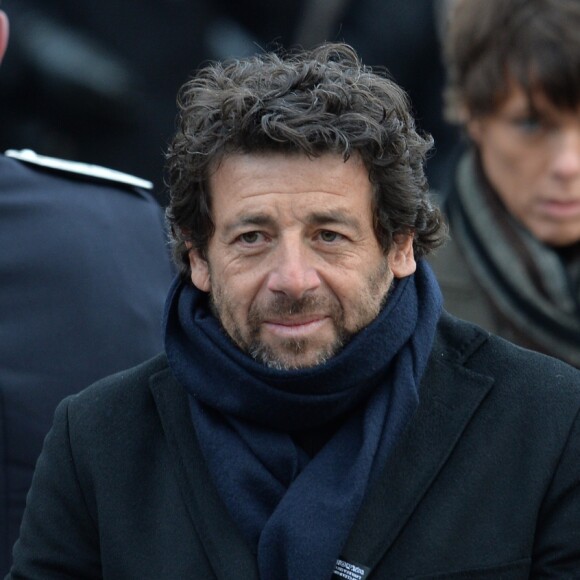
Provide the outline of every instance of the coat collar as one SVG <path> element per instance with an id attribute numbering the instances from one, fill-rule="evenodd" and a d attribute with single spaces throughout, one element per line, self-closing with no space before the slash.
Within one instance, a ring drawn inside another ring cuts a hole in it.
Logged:
<path id="1" fill-rule="evenodd" d="M 372 569 L 388 551 L 449 457 L 473 415 L 493 385 L 493 378 L 469 370 L 466 365 L 469 358 L 487 339 L 487 335 L 474 326 L 460 324 L 444 313 L 440 324 L 436 343 L 421 386 L 421 398 L 419 408 L 389 459 L 382 475 L 370 490 L 358 516 L 342 555 L 349 561 L 360 563 Z M 233 523 L 212 482 L 197 441 L 189 413 L 187 396 L 168 368 L 151 377 L 150 386 L 158 411 L 183 497 L 193 524 L 198 533 L 217 578 L 242 577 L 249 580 L 259 580 L 256 558 Z"/>

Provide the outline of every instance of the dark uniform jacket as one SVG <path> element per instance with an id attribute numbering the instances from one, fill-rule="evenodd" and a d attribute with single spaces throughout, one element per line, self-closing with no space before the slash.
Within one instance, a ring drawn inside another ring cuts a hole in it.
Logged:
<path id="1" fill-rule="evenodd" d="M 360 578 L 385 579 L 412 578 L 471 579 L 580 578 L 580 372 L 556 360 L 517 347 L 445 314 L 439 325 L 436 343 L 422 384 L 420 406 L 376 484 L 368 493 L 343 553 L 345 560 L 371 569 Z M 10 578 L 47 580 L 59 578 L 257 580 L 257 562 L 230 518 L 213 485 L 197 442 L 185 392 L 170 373 L 164 354 L 138 367 L 104 380 L 62 403 L 38 464 Z"/>
<path id="2" fill-rule="evenodd" d="M 166 247 L 162 211 L 139 179 L 99 168 L 36 156 L 29 151 L 13 153 L 26 161 L 0 155 L 0 577 L 7 573 L 13 544 L 16 539 L 35 463 L 53 419 L 54 411 L 61 399 L 86 387 L 98 379 L 146 360 L 160 351 L 163 303 L 173 273 Z"/>

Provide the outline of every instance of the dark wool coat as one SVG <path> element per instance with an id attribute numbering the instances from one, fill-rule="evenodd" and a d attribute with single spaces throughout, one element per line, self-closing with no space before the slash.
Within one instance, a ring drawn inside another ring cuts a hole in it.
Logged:
<path id="1" fill-rule="evenodd" d="M 556 360 L 517 347 L 445 314 L 439 325 L 436 343 L 422 384 L 420 406 L 386 466 L 380 481 L 370 489 L 342 555 L 348 560 L 372 568 L 364 579 L 430 578 L 477 579 L 580 578 L 580 372 Z M 212 483 L 196 440 L 184 390 L 175 382 L 163 355 L 136 368 L 106 379 L 61 404 L 39 460 L 15 556 L 11 577 L 44 580 L 60 578 L 91 579 L 258 579 L 256 560 L 233 524 Z"/>

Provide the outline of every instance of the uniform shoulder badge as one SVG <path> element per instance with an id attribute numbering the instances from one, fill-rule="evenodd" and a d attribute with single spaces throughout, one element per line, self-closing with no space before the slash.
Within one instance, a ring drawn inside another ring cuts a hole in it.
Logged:
<path id="1" fill-rule="evenodd" d="M 154 189 L 151 182 L 126 173 L 96 165 L 79 162 L 64 160 L 47 156 L 40 155 L 29 149 L 17 150 L 10 149 L 5 152 L 6 156 L 23 162 L 52 169 L 58 171 L 80 175 L 85 175 L 95 179 L 124 184 L 148 190 Z"/>

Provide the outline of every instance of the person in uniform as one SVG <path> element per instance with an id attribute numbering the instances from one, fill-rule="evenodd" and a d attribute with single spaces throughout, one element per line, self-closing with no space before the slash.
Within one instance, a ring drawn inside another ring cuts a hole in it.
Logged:
<path id="1" fill-rule="evenodd" d="M 0 157 L 0 575 L 8 573 L 13 545 L 17 537 L 35 464 L 58 403 L 62 398 L 83 388 L 99 378 L 138 363 L 162 350 L 161 327 L 163 303 L 173 272 L 166 244 L 162 210 L 149 192 L 151 183 L 124 174 L 97 167 L 40 156 L 30 151 L 9 151 Z M 0 58 L 6 49 L 8 37 L 8 19 L 0 10 Z"/>

